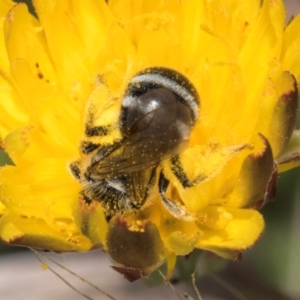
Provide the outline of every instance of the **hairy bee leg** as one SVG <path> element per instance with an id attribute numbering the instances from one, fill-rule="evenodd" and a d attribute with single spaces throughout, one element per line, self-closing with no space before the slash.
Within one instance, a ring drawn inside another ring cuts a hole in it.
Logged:
<path id="1" fill-rule="evenodd" d="M 180 182 L 184 188 L 188 188 L 193 186 L 197 184 L 206 179 L 206 176 L 202 175 L 201 174 L 191 181 L 187 176 L 181 163 L 178 155 L 174 155 L 170 160 L 171 165 L 171 169 L 173 173 L 177 178 Z"/>
<path id="2" fill-rule="evenodd" d="M 80 182 L 81 180 L 81 173 L 79 165 L 79 162 L 77 161 L 75 161 L 69 164 L 69 168 L 72 174 L 76 180 Z"/>
<path id="3" fill-rule="evenodd" d="M 91 204 L 93 201 L 85 192 L 83 189 L 80 193 L 80 194 L 85 202 L 87 204 Z"/>
<path id="4" fill-rule="evenodd" d="M 85 133 L 87 137 L 102 136 L 107 136 L 113 129 L 114 128 L 110 125 L 102 126 L 94 126 L 94 127 L 87 124 L 85 129 Z"/>
<path id="5" fill-rule="evenodd" d="M 166 179 L 163 173 L 164 172 L 161 172 L 159 178 L 158 186 L 159 188 L 159 192 L 161 196 L 163 205 L 164 205 L 167 210 L 176 218 L 191 222 L 195 220 L 192 214 L 187 211 L 185 207 L 180 206 L 166 197 L 166 191 L 168 187 L 170 181 Z"/>
<path id="6" fill-rule="evenodd" d="M 98 148 L 99 148 L 100 144 L 97 144 L 92 142 L 86 141 L 82 141 L 80 146 L 81 152 L 85 154 L 89 154 Z"/>

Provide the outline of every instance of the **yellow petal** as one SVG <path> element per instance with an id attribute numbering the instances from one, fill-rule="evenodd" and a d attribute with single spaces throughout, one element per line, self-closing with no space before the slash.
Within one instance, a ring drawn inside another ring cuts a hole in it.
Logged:
<path id="1" fill-rule="evenodd" d="M 286 146 L 295 126 L 298 103 L 298 93 L 297 84 L 293 75 L 288 72 L 282 72 L 281 67 L 276 63 L 274 65 L 270 74 L 270 78 L 265 88 L 261 98 L 260 109 L 260 114 L 255 133 L 254 131 L 253 141 L 256 137 L 257 132 L 259 132 L 265 136 L 269 141 L 271 145 L 274 157 L 277 157 Z"/>
<path id="2" fill-rule="evenodd" d="M 7 210 L 5 205 L 2 204 L 2 202 L 0 202 L 0 216 L 5 215 L 3 214 L 8 213 L 8 210 Z"/>
<path id="3" fill-rule="evenodd" d="M 300 15 L 298 15 L 290 23 L 285 30 L 284 34 L 283 47 L 281 57 L 283 68 L 285 70 L 287 70 L 293 74 L 298 82 L 300 82 L 300 58 L 299 54 L 300 48 L 300 34 L 299 30 L 300 22 Z"/>
<path id="4" fill-rule="evenodd" d="M 262 203 L 266 203 L 265 202 L 270 195 L 267 193 L 268 189 L 268 186 L 272 186 L 273 182 L 272 177 L 273 179 L 274 162 L 272 152 L 272 150 L 268 141 L 265 137 L 261 136 L 260 137 L 265 147 L 259 153 L 255 153 L 250 155 L 244 160 L 237 182 L 236 186 L 229 198 L 226 204 L 233 207 L 260 207 Z M 274 194 L 275 193 L 268 192 L 274 195 Z"/>
<path id="5" fill-rule="evenodd" d="M 0 74 L 0 91 L 1 95 L 0 100 L 0 113 L 1 117 L 0 130 L 0 145 L 10 131 L 23 126 L 28 123 L 29 119 L 28 112 L 26 108 L 22 103 L 21 99 L 13 88 L 11 80 L 7 78 L 3 78 Z"/>
<path id="6" fill-rule="evenodd" d="M 278 162 L 278 166 L 279 172 L 283 172 L 299 166 L 300 166 L 300 130 L 295 130 L 285 150 L 277 160 Z"/>
<path id="7" fill-rule="evenodd" d="M 166 273 L 165 280 L 166 282 L 170 280 L 173 274 L 174 268 L 175 270 L 176 262 L 176 255 L 172 253 L 168 254 L 167 254 L 166 258 L 167 266 L 167 275 Z"/>
<path id="8" fill-rule="evenodd" d="M 12 161 L 16 163 L 17 163 L 20 156 L 25 153 L 28 148 L 29 144 L 29 141 L 27 137 L 28 133 L 31 129 L 28 125 L 28 127 L 22 127 L 17 129 L 13 131 L 9 134 L 6 137 L 4 141 L 4 146 L 5 150 L 9 155 Z"/>
<path id="9" fill-rule="evenodd" d="M 43 219 L 51 226 L 56 227 L 60 227 L 60 219 L 73 219 L 72 212 L 70 208 L 76 198 L 78 198 L 77 194 L 80 188 L 79 184 L 71 178 L 67 169 L 65 160 L 61 160 L 52 158 L 47 159 L 40 159 L 35 162 L 31 162 L 18 167 L 14 166 L 8 166 L 1 168 L 0 177 L 2 185 L 1 192 L 1 200 L 4 205 L 16 214 Z M 49 194 L 49 188 L 53 191 Z M 39 175 L 37 177 L 37 171 Z"/>
<path id="10" fill-rule="evenodd" d="M 204 230 L 200 240 L 197 244 L 197 247 L 203 249 L 211 251 L 223 257 L 237 259 L 239 255 L 239 253 L 251 247 L 259 239 L 264 227 L 264 222 L 262 216 L 257 211 L 248 209 L 237 209 L 226 207 L 226 210 L 232 217 L 224 228 L 220 230 Z"/>
<path id="11" fill-rule="evenodd" d="M 74 205 L 73 210 L 74 220 L 78 228 L 80 228 L 83 234 L 87 236 L 92 241 L 94 245 L 103 245 L 106 237 L 108 226 L 107 222 L 105 218 L 103 210 L 99 202 L 95 202 L 89 205 L 82 200 L 80 200 Z"/>
<path id="12" fill-rule="evenodd" d="M 27 105 L 20 99 L 20 95 L 18 95 L 14 89 L 14 84 L 10 74 L 11 68 L 8 54 L 7 49 L 5 42 L 6 38 L 4 34 L 3 22 L 0 22 L 0 38 L 1 42 L 0 45 L 0 67 L 1 71 L 0 78 L 0 91 L 1 95 L 0 102 L 1 103 L 0 108 L 1 121 L 0 128 L 0 143 L 11 130 L 21 126 L 28 122 Z M 1 1 L 0 8 L 0 15 L 2 21 L 4 18 L 15 3 L 5 0 Z"/>
<path id="13" fill-rule="evenodd" d="M 0 221 L 1 231 L 1 239 L 8 244 L 28 247 L 32 247 L 51 250 L 56 252 L 89 251 L 92 247 L 92 243 L 78 232 L 66 231 L 68 232 L 62 232 L 56 231 L 48 227 L 42 219 L 30 219 L 13 215 L 7 215 L 2 217 Z"/>
<path id="14" fill-rule="evenodd" d="M 66 99 L 58 94 L 47 99 L 47 101 L 40 103 L 39 108 L 36 108 L 36 113 L 38 113 L 38 119 L 32 122 L 32 125 L 19 128 L 12 132 L 5 138 L 4 143 L 5 148 L 12 160 L 16 163 L 21 159 L 24 161 L 30 162 L 33 157 L 41 156 L 44 157 L 53 157 L 55 152 L 60 157 L 70 157 L 75 156 L 78 152 L 78 146 L 83 129 L 81 128 L 82 120 L 82 112 L 79 108 L 77 103 L 65 101 Z"/>
<path id="15" fill-rule="evenodd" d="M 8 57 L 4 41 L 3 22 L 0 22 L 0 65 L 1 75 L 5 77 L 7 77 L 9 73 L 9 69 L 10 69 Z M 9 0 L 2 0 L 0 3 L 0 18 L 2 21 L 9 11 L 15 4 L 15 3 Z"/>
<path id="16" fill-rule="evenodd" d="M 177 255 L 186 255 L 191 252 L 195 245 L 198 241 L 201 235 L 201 232 L 197 226 L 193 223 L 175 219 L 173 217 L 169 217 L 165 216 L 165 217 L 159 226 L 162 238 L 164 242 L 166 247 L 171 253 L 175 253 Z"/>
<path id="17" fill-rule="evenodd" d="M 5 20 L 4 27 L 6 45 L 11 67 L 11 73 L 16 85 L 17 90 L 29 109 L 31 104 L 35 106 L 54 92 L 54 86 L 56 83 L 56 75 L 52 65 L 51 60 L 48 55 L 47 45 L 43 31 L 38 21 L 29 13 L 26 5 L 22 3 L 19 3 L 10 11 Z"/>
<path id="18" fill-rule="evenodd" d="M 225 173 L 228 178 L 234 178 L 238 175 L 238 171 L 243 159 L 251 147 L 246 144 L 226 145 L 222 145 L 220 140 L 214 140 L 214 135 L 207 142 L 207 144 L 191 146 L 179 156 L 182 165 L 186 174 L 190 181 L 197 181 L 192 187 L 186 188 L 182 186 L 178 179 L 174 174 L 172 170 L 172 165 L 167 161 L 163 162 L 162 164 L 165 176 L 169 179 L 176 188 L 182 201 L 185 203 L 189 211 L 194 212 L 200 211 L 210 203 L 212 198 L 218 201 L 233 187 L 229 185 L 230 180 L 224 182 L 223 177 Z"/>
<path id="19" fill-rule="evenodd" d="M 275 106 L 271 121 L 269 125 L 269 129 L 270 135 L 269 140 L 271 144 L 274 157 L 278 157 L 282 153 L 286 147 L 295 127 L 296 122 L 297 118 L 298 102 L 298 91 L 297 84 L 294 77 L 289 73 L 286 72 L 282 74 L 281 79 L 276 86 L 279 91 L 278 93 L 280 96 Z"/>
<path id="20" fill-rule="evenodd" d="M 83 1 L 70 1 L 66 0 L 58 1 L 44 0 L 46 1 L 33 1 L 46 37 L 51 57 L 58 75 L 59 81 L 66 91 L 73 91 L 73 97 L 78 99 L 86 96 L 86 92 L 89 91 L 89 84 L 99 70 L 95 70 L 94 66 L 98 55 L 103 47 L 106 40 L 107 31 L 111 21 L 111 16 L 109 10 L 107 9 L 105 1 L 101 0 L 96 2 L 91 0 Z"/>
<path id="21" fill-rule="evenodd" d="M 126 33 L 130 38 L 133 44 L 136 45 L 138 42 L 148 24 L 149 19 L 155 20 L 159 20 L 160 17 L 156 18 L 156 12 L 168 11 L 173 10 L 172 8 L 177 9 L 180 4 L 176 3 L 169 3 L 165 1 L 158 0 L 150 1 L 152 2 L 131 1 L 129 8 L 128 3 L 118 0 L 114 0 L 109 2 L 109 6 L 117 20 L 125 27 Z M 160 23 L 158 21 L 156 24 Z"/>

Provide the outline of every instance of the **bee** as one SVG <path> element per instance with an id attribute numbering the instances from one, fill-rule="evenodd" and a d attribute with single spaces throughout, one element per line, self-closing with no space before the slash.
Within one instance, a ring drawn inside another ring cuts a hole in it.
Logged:
<path id="1" fill-rule="evenodd" d="M 185 211 L 174 202 L 166 197 L 166 193 L 169 183 L 160 165 L 163 160 L 170 160 L 171 169 L 185 189 L 195 184 L 188 179 L 180 162 L 179 155 L 188 145 L 190 134 L 199 114 L 199 97 L 195 87 L 185 76 L 174 70 L 163 67 L 152 67 L 144 70 L 135 75 L 129 82 L 122 99 L 118 125 L 122 137 L 110 144 L 96 144 L 92 142 L 83 142 L 81 146 L 82 153 L 90 157 L 88 165 L 82 168 L 79 161 L 72 162 L 69 167 L 73 175 L 83 186 L 81 194 L 86 202 L 98 201 L 102 204 L 107 220 L 111 219 L 116 214 L 140 209 L 146 202 L 156 182 L 158 182 L 158 190 L 163 204 L 174 217 L 185 219 L 189 218 Z M 84 134 L 88 137 L 106 136 L 110 134 L 112 126 L 92 126 L 87 122 Z M 157 173 L 159 173 L 158 181 L 156 179 Z"/>

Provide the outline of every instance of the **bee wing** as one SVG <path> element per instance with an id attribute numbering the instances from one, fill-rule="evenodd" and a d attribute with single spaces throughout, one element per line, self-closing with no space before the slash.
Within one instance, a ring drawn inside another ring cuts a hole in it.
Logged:
<path id="1" fill-rule="evenodd" d="M 134 208 L 140 208 L 144 203 L 148 196 L 150 190 L 154 184 L 155 183 L 156 171 L 156 167 L 152 168 L 150 168 L 139 172 L 135 172 L 127 175 L 127 185 L 129 198 L 131 199 L 131 204 L 132 204 Z"/>
<path id="2" fill-rule="evenodd" d="M 92 179 L 110 178 L 116 176 L 129 174 L 142 171 L 157 166 L 162 159 L 162 157 L 157 146 L 152 147 L 154 144 L 151 139 L 142 137 L 139 141 L 132 142 L 132 136 L 131 139 L 127 139 L 111 151 L 110 148 L 108 154 L 103 155 L 103 149 L 100 149 L 98 153 L 92 158 L 92 164 L 88 167 L 87 171 L 92 175 Z"/>
<path id="3" fill-rule="evenodd" d="M 189 134 L 189 128 L 185 125 L 190 123 L 190 117 L 189 112 L 184 108 L 182 104 L 173 101 L 157 107 L 146 113 L 141 113 L 133 118 L 135 121 L 129 122 L 128 120 L 123 122 L 129 125 L 124 130 L 124 138 L 118 145 L 114 146 L 114 149 L 103 156 L 103 149 L 100 149 L 93 158 L 90 168 L 90 172 L 97 175 L 102 178 L 111 175 L 115 176 L 137 172 L 156 166 L 163 160 L 182 151 L 188 142 Z M 172 96 L 168 95 L 169 99 Z"/>
<path id="4" fill-rule="evenodd" d="M 166 139 L 163 143 L 155 136 L 149 136 L 147 137 L 137 134 L 131 136 L 111 152 L 103 157 L 103 149 L 100 150 L 102 154 L 96 154 L 93 158 L 93 162 L 88 168 L 88 172 L 93 174 L 93 179 L 110 177 L 128 174 L 145 170 L 149 168 L 156 167 L 163 160 L 177 153 L 171 152 L 166 153 L 165 148 L 172 148 L 174 143 Z"/>

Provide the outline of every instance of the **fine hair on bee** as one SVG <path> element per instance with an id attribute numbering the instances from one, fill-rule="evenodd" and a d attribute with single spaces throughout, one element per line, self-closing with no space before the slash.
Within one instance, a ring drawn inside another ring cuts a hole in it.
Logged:
<path id="1" fill-rule="evenodd" d="M 169 185 L 169 180 L 165 177 L 164 170 L 160 166 L 162 161 L 169 160 L 172 171 L 184 188 L 192 187 L 196 183 L 189 180 L 179 159 L 179 155 L 188 145 L 191 131 L 198 117 L 200 101 L 195 87 L 185 76 L 174 70 L 163 67 L 150 67 L 136 74 L 129 82 L 122 99 L 118 125 L 122 137 L 109 144 L 105 144 L 90 142 L 87 138 L 109 136 L 112 126 L 94 126 L 89 123 L 86 124 L 85 133 L 87 139 L 82 142 L 81 147 L 82 155 L 90 157 L 89 164 L 82 167 L 80 160 L 70 163 L 70 169 L 75 178 L 82 184 L 81 195 L 86 202 L 99 201 L 102 205 L 106 216 L 108 220 L 116 214 L 139 209 L 144 205 L 156 183 L 157 170 L 160 170 L 157 188 L 161 197 L 162 202 L 169 212 L 177 218 L 191 220 L 191 216 L 180 206 L 165 195 Z"/>

